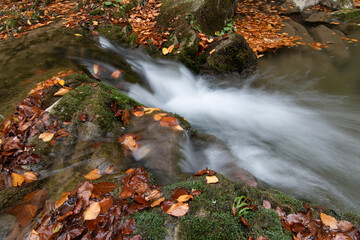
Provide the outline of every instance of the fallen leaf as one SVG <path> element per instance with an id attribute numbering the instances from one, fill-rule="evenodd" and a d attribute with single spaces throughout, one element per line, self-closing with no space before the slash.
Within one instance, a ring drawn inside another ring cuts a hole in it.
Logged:
<path id="1" fill-rule="evenodd" d="M 161 111 L 161 109 L 159 108 L 149 108 L 143 107 L 143 108 L 145 112 L 145 114 L 150 114 L 155 111 Z"/>
<path id="2" fill-rule="evenodd" d="M 214 184 L 219 182 L 218 178 L 215 176 L 206 176 L 206 180 L 208 184 Z"/>
<path id="3" fill-rule="evenodd" d="M 101 210 L 100 204 L 99 202 L 95 202 L 93 203 L 85 210 L 84 215 L 84 220 L 91 220 L 96 219 L 99 214 Z"/>
<path id="4" fill-rule="evenodd" d="M 55 202 L 56 206 L 56 208 L 58 208 L 64 203 L 67 201 L 70 194 L 70 192 L 66 192 L 62 193 L 62 194 L 59 200 Z"/>
<path id="5" fill-rule="evenodd" d="M 103 176 L 100 174 L 100 170 L 99 169 L 95 169 L 91 171 L 84 176 L 87 179 L 91 180 L 95 180 L 100 178 Z"/>
<path id="6" fill-rule="evenodd" d="M 169 52 L 169 50 L 165 47 L 163 47 L 162 50 L 163 55 L 167 55 Z"/>
<path id="7" fill-rule="evenodd" d="M 333 217 L 325 214 L 321 212 L 320 215 L 321 220 L 323 224 L 335 230 L 339 229 L 338 228 L 338 224 L 337 220 Z"/>
<path id="8" fill-rule="evenodd" d="M 240 219 L 244 226 L 248 229 L 250 229 L 250 224 L 242 217 L 240 217 Z"/>
<path id="9" fill-rule="evenodd" d="M 179 202 L 186 202 L 190 200 L 191 199 L 193 199 L 193 195 L 182 195 L 178 197 L 177 200 Z"/>
<path id="10" fill-rule="evenodd" d="M 128 135 L 128 137 L 127 135 L 122 143 L 121 141 L 121 144 L 127 146 L 129 150 L 133 151 L 138 149 L 138 145 L 136 141 L 132 135 Z"/>
<path id="11" fill-rule="evenodd" d="M 160 205 L 165 199 L 165 197 L 161 197 L 163 198 L 160 198 L 156 200 L 152 203 L 151 202 L 151 207 L 154 207 Z"/>
<path id="12" fill-rule="evenodd" d="M 265 200 L 263 200 L 263 207 L 266 209 L 271 209 L 271 203 L 269 201 Z"/>
<path id="13" fill-rule="evenodd" d="M 111 192 L 116 186 L 116 184 L 111 182 L 98 182 L 93 184 L 93 188 L 92 193 L 95 194 L 107 194 Z"/>
<path id="14" fill-rule="evenodd" d="M 137 112 L 133 112 L 132 114 L 138 117 L 140 117 L 144 115 L 144 112 L 142 111 L 135 111 Z"/>
<path id="15" fill-rule="evenodd" d="M 110 175 L 111 174 L 112 174 L 115 168 L 115 166 L 114 165 L 110 165 L 109 168 L 108 166 L 104 172 L 104 174 Z"/>
<path id="16" fill-rule="evenodd" d="M 121 70 L 115 70 L 111 75 L 112 78 L 117 79 L 120 75 L 122 72 Z"/>
<path id="17" fill-rule="evenodd" d="M 215 49 L 214 49 L 210 51 L 209 54 L 211 55 L 217 50 Z"/>
<path id="18" fill-rule="evenodd" d="M 174 204 L 166 211 L 166 213 L 176 217 L 180 217 L 185 215 L 188 211 L 189 209 L 189 205 L 190 204 L 186 203 L 179 202 Z"/>
<path id="19" fill-rule="evenodd" d="M 12 184 L 14 187 L 19 186 L 21 186 L 24 181 L 25 181 L 25 177 L 21 175 L 16 173 L 12 173 L 11 175 L 12 179 Z"/>
<path id="20" fill-rule="evenodd" d="M 178 125 L 178 119 L 176 117 L 170 116 L 165 116 L 160 119 L 160 125 L 164 127 L 170 127 Z"/>
<path id="21" fill-rule="evenodd" d="M 171 53 L 173 51 L 174 47 L 174 45 L 172 45 L 168 48 L 168 52 Z"/>
<path id="22" fill-rule="evenodd" d="M 55 96 L 63 96 L 69 92 L 71 90 L 67 88 L 62 88 L 58 90 L 54 95 Z"/>
<path id="23" fill-rule="evenodd" d="M 83 113 L 79 115 L 79 120 L 83 122 L 85 122 L 89 119 L 89 115 L 85 113 Z"/>
<path id="24" fill-rule="evenodd" d="M 353 228 L 353 224 L 351 222 L 345 221 L 340 221 L 338 225 L 338 228 L 343 231 L 345 232 L 346 231 L 351 230 L 349 229 Z"/>
<path id="25" fill-rule="evenodd" d="M 106 198 L 103 199 L 99 202 L 101 210 L 100 213 L 103 214 L 109 211 L 109 210 L 113 205 L 113 199 L 110 197 Z"/>
<path id="26" fill-rule="evenodd" d="M 126 220 L 122 226 L 121 225 L 122 234 L 127 235 L 131 234 L 134 231 L 135 227 L 135 220 L 134 218 L 130 218 Z"/>
<path id="27" fill-rule="evenodd" d="M 146 201 L 151 201 L 160 197 L 161 193 L 158 189 L 153 189 L 155 190 L 152 190 L 150 194 L 147 196 L 145 198 Z"/>
<path id="28" fill-rule="evenodd" d="M 27 172 L 23 174 L 24 179 L 25 177 L 25 182 L 28 183 L 32 182 L 37 180 L 37 175 L 35 173 L 30 171 L 31 172 Z"/>
<path id="29" fill-rule="evenodd" d="M 93 71 L 95 76 L 98 76 L 100 68 L 101 67 L 97 64 L 94 64 L 93 67 Z"/>
<path id="30" fill-rule="evenodd" d="M 79 37 L 83 36 L 82 35 L 77 33 L 75 34 L 74 35 L 74 36 Z"/>
<path id="31" fill-rule="evenodd" d="M 156 121 L 162 120 L 160 119 L 168 114 L 166 113 L 158 113 L 154 115 L 153 119 Z"/>
<path id="32" fill-rule="evenodd" d="M 48 142 L 54 137 L 55 133 L 47 132 L 40 134 L 39 138 L 44 142 Z"/>

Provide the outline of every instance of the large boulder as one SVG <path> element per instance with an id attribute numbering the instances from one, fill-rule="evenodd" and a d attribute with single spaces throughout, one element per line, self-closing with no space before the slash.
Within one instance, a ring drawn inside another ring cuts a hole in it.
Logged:
<path id="1" fill-rule="evenodd" d="M 240 73 L 246 70 L 251 69 L 256 65 L 257 59 L 256 55 L 249 46 L 245 39 L 240 35 L 232 33 L 220 40 L 214 43 L 215 44 L 210 45 L 208 51 L 213 53 L 208 55 L 207 60 L 208 67 L 212 70 L 218 72 L 238 72 Z"/>
<path id="2" fill-rule="evenodd" d="M 307 8 L 315 5 L 319 3 L 332 9 L 347 9 L 355 7 L 352 0 L 292 0 L 295 5 L 301 9 L 299 10 L 303 10 Z"/>

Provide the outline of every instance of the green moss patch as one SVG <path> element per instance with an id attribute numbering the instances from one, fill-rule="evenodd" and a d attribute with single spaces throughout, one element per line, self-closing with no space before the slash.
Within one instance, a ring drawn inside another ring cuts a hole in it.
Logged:
<path id="1" fill-rule="evenodd" d="M 166 233 L 164 226 L 164 219 L 162 215 L 157 213 L 145 211 L 146 212 L 137 213 L 131 216 L 135 219 L 136 225 L 134 235 L 138 234 L 142 234 L 144 240 L 160 240 L 165 239 Z"/>

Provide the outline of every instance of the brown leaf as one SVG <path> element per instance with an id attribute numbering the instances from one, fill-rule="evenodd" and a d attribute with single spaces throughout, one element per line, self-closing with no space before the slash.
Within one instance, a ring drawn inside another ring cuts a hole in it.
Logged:
<path id="1" fill-rule="evenodd" d="M 174 204 L 166 211 L 166 213 L 176 217 L 180 217 L 185 215 L 188 211 L 189 209 L 189 205 L 190 204 L 186 203 L 179 202 Z"/>
<path id="2" fill-rule="evenodd" d="M 207 169 L 202 169 L 204 170 L 201 170 L 193 175 L 197 176 L 201 176 L 207 173 Z"/>
<path id="3" fill-rule="evenodd" d="M 271 203 L 269 201 L 265 200 L 263 200 L 263 207 L 266 209 L 271 209 Z"/>
<path id="4" fill-rule="evenodd" d="M 62 88 L 58 90 L 54 95 L 55 96 L 63 96 L 68 93 L 71 89 L 67 88 Z"/>
<path id="5" fill-rule="evenodd" d="M 14 187 L 19 186 L 21 186 L 25 180 L 25 177 L 21 175 L 16 173 L 12 173 L 11 175 L 12 179 L 12 184 Z"/>
<path id="6" fill-rule="evenodd" d="M 55 133 L 47 132 L 40 134 L 39 138 L 44 142 L 48 142 L 54 137 Z"/>
<path id="7" fill-rule="evenodd" d="M 214 184 L 219 182 L 218 178 L 215 176 L 206 176 L 207 183 L 210 184 Z"/>
<path id="8" fill-rule="evenodd" d="M 349 229 L 353 228 L 353 224 L 351 222 L 345 221 L 340 221 L 338 225 L 338 226 L 340 230 L 345 232 L 346 231 L 351 230 Z"/>
<path id="9" fill-rule="evenodd" d="M 335 230 L 339 229 L 338 228 L 338 224 L 337 220 L 333 217 L 325 214 L 321 212 L 320 215 L 321 220 L 323 224 Z"/>
<path id="10" fill-rule="evenodd" d="M 165 197 L 161 197 L 163 198 L 160 198 L 154 201 L 151 205 L 151 207 L 154 207 L 160 205 L 165 199 Z"/>
<path id="11" fill-rule="evenodd" d="M 188 195 L 188 191 L 184 188 L 176 188 L 171 195 L 171 198 L 175 201 L 182 195 Z"/>
<path id="12" fill-rule="evenodd" d="M 23 174 L 24 178 L 25 178 L 25 182 L 28 183 L 32 182 L 37 180 L 37 175 L 33 172 L 29 171 L 31 172 L 27 172 Z"/>
<path id="13" fill-rule="evenodd" d="M 116 184 L 111 182 L 100 182 L 98 183 L 94 183 L 93 185 L 93 189 L 92 193 L 95 194 L 107 194 L 111 192 L 116 186 Z"/>
<path id="14" fill-rule="evenodd" d="M 240 217 L 240 219 L 243 225 L 248 229 L 250 229 L 250 224 L 242 217 Z"/>
<path id="15" fill-rule="evenodd" d="M 238 212 L 236 207 L 234 206 L 232 206 L 232 212 L 234 216 L 237 216 Z"/>
<path id="16" fill-rule="evenodd" d="M 85 113 L 83 113 L 79 115 L 79 120 L 83 122 L 85 122 L 89 120 L 89 115 Z"/>
<path id="17" fill-rule="evenodd" d="M 110 165 L 109 168 L 108 166 L 104 172 L 104 174 L 110 175 L 111 174 L 112 174 L 115 168 L 115 166 L 114 165 Z"/>
<path id="18" fill-rule="evenodd" d="M 200 190 L 192 189 L 191 193 L 190 194 L 194 196 L 194 197 L 199 195 L 203 192 Z"/>
<path id="19" fill-rule="evenodd" d="M 103 176 L 100 174 L 100 170 L 99 169 L 95 169 L 91 171 L 84 176 L 87 179 L 91 180 L 95 180 L 100 178 Z"/>
<path id="20" fill-rule="evenodd" d="M 146 202 L 147 201 L 151 201 L 160 197 L 161 193 L 158 189 L 153 189 L 149 195 L 145 197 Z"/>
<path id="21" fill-rule="evenodd" d="M 135 220 L 134 218 L 130 218 L 126 220 L 122 226 L 121 225 L 122 234 L 127 235 L 131 234 L 134 231 L 135 227 Z"/>
<path id="22" fill-rule="evenodd" d="M 110 197 L 106 198 L 103 199 L 99 202 L 101 210 L 100 213 L 103 214 L 109 211 L 109 210 L 113 205 L 113 199 Z"/>
<path id="23" fill-rule="evenodd" d="M 100 203 L 98 202 L 94 202 L 85 210 L 84 215 L 84 220 L 91 220 L 96 219 L 99 214 L 101 210 Z"/>

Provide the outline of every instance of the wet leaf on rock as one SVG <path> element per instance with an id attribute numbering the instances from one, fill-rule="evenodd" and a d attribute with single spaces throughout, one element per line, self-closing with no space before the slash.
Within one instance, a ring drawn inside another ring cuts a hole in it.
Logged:
<path id="1" fill-rule="evenodd" d="M 161 197 L 163 198 L 160 198 L 154 201 L 151 205 L 151 207 L 154 207 L 160 205 L 165 199 L 165 197 Z"/>
<path id="2" fill-rule="evenodd" d="M 87 179 L 91 180 L 95 180 L 100 178 L 103 176 L 100 174 L 100 170 L 99 169 L 95 169 L 91 171 L 84 176 Z"/>
<path id="3" fill-rule="evenodd" d="M 338 224 L 337 220 L 333 217 L 325 214 L 321 212 L 320 215 L 321 220 L 323 224 L 335 230 L 338 229 Z"/>
<path id="4" fill-rule="evenodd" d="M 180 217 L 185 215 L 188 211 L 189 209 L 189 205 L 190 204 L 186 203 L 179 202 L 172 205 L 171 206 L 166 212 L 168 214 L 176 217 Z"/>
<path id="5" fill-rule="evenodd" d="M 46 132 L 41 134 L 40 135 L 39 137 L 42 141 L 47 142 L 48 142 L 54 137 L 55 133 L 50 132 Z"/>
<path id="6" fill-rule="evenodd" d="M 16 173 L 12 173 L 11 175 L 12 179 L 12 184 L 14 187 L 21 186 L 25 180 L 25 177 L 21 175 Z"/>
<path id="7" fill-rule="evenodd" d="M 127 219 L 124 223 L 121 228 L 122 232 L 122 234 L 127 235 L 131 234 L 134 231 L 135 227 L 135 219 L 131 218 Z"/>
<path id="8" fill-rule="evenodd" d="M 215 184 L 219 182 L 219 179 L 215 176 L 206 176 L 206 180 L 208 184 Z"/>

